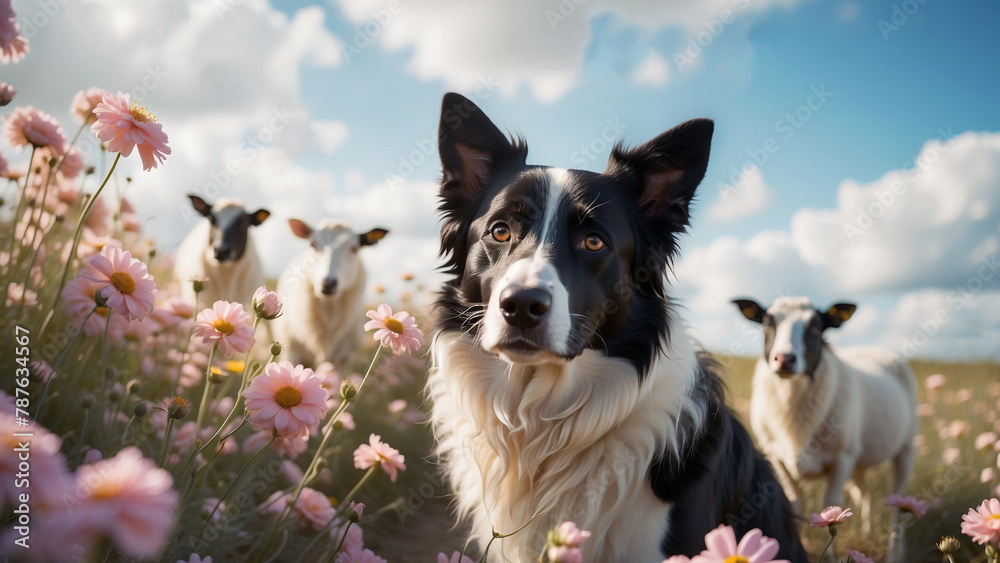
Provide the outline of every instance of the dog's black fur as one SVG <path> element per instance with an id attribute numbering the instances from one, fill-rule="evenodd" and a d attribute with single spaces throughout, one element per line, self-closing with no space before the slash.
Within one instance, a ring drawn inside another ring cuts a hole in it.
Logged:
<path id="1" fill-rule="evenodd" d="M 437 330 L 477 334 L 493 283 L 510 263 L 529 254 L 539 243 L 551 244 L 553 265 L 572 282 L 570 305 L 574 320 L 570 339 L 575 347 L 563 356 L 569 361 L 585 348 L 597 349 L 633 364 L 641 380 L 664 349 L 672 310 L 661 276 L 677 253 L 678 237 L 688 227 L 690 203 L 707 167 L 713 122 L 703 119 L 689 121 L 634 149 L 615 146 L 604 174 L 573 170 L 566 189 L 570 208 L 561 210 L 557 232 L 568 240 L 538 241 L 537 214 L 530 202 L 545 186 L 547 167 L 526 165 L 527 147 L 522 139 L 508 140 L 473 102 L 457 94 L 447 94 L 443 100 L 439 145 L 444 174 L 441 191 L 441 250 L 449 276 L 437 300 Z M 684 417 L 677 421 L 683 447 L 680 457 L 667 451 L 649 467 L 649 482 L 658 498 L 673 505 L 662 547 L 664 555 L 695 555 L 705 548 L 704 535 L 721 524 L 731 524 L 739 536 L 756 527 L 781 543 L 779 558 L 807 562 L 789 504 L 769 465 L 754 448 L 748 433 L 725 404 L 718 366 L 705 353 L 699 357 L 699 376 L 693 399 L 707 410 L 700 424 Z M 599 256 L 578 252 L 575 243 L 592 231 L 599 232 L 611 251 Z M 497 220 L 509 226 L 516 244 L 498 245 L 485 234 Z"/>

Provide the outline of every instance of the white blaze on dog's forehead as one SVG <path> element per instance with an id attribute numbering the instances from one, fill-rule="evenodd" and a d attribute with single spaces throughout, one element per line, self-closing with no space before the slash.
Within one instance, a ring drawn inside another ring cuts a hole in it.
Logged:
<path id="1" fill-rule="evenodd" d="M 543 210 L 543 221 L 539 237 L 539 246 L 536 252 L 542 252 L 545 245 L 553 239 L 554 235 L 555 215 L 560 205 L 560 201 L 564 195 L 567 182 L 569 178 L 569 171 L 562 168 L 550 168 L 546 170 L 548 180 L 547 185 L 546 199 Z"/>

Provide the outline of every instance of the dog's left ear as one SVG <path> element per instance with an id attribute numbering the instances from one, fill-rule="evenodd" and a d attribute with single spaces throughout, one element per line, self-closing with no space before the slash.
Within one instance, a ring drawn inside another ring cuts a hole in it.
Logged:
<path id="1" fill-rule="evenodd" d="M 677 230 L 681 230 L 688 223 L 690 202 L 707 169 L 714 124 L 710 119 L 693 119 L 677 126 L 641 146 L 628 150 L 619 145 L 613 149 L 605 175 L 638 175 L 640 183 L 639 201 L 645 213 L 651 217 L 664 218 L 679 223 Z"/>

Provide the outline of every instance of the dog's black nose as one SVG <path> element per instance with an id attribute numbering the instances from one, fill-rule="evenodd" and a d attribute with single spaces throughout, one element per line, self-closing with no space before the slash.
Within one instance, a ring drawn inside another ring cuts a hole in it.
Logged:
<path id="1" fill-rule="evenodd" d="M 499 303 L 503 316 L 508 323 L 518 328 L 526 329 L 539 325 L 550 309 L 552 299 L 550 293 L 541 288 L 512 288 L 508 287 L 502 291 L 499 297 Z"/>
<path id="2" fill-rule="evenodd" d="M 338 283 L 337 279 L 333 278 L 327 278 L 322 281 L 321 292 L 325 295 L 331 295 L 336 292 L 337 287 Z"/>

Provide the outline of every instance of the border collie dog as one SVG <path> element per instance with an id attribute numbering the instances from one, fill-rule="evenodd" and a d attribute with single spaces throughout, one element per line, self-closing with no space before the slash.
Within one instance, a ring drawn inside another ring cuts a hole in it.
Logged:
<path id="1" fill-rule="evenodd" d="M 440 196 L 442 252 L 450 279 L 440 293 L 427 389 L 439 456 L 455 494 L 460 517 L 472 519 L 472 532 L 482 550 L 494 532 L 514 535 L 493 541 L 490 557 L 515 563 L 532 562 L 545 544 L 545 531 L 569 519 L 593 534 L 583 547 L 585 562 L 659 563 L 669 554 L 697 555 L 705 548 L 704 535 L 721 524 L 732 524 L 739 536 L 756 527 L 781 543 L 780 558 L 806 562 L 789 505 L 768 464 L 754 448 L 746 430 L 725 405 L 715 364 L 689 341 L 666 296 L 664 277 L 689 218 L 689 205 L 707 165 L 714 123 L 703 118 L 687 122 L 634 149 L 615 146 L 605 173 L 526 165 L 527 148 L 523 140 L 509 140 L 471 101 L 454 93 L 443 99 L 439 143 L 443 174 Z"/>

